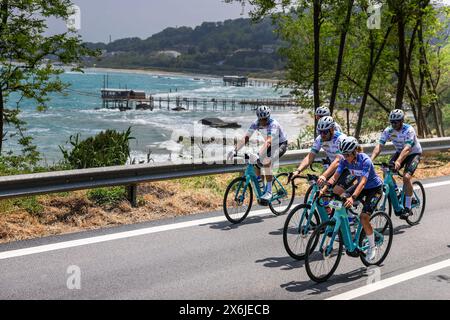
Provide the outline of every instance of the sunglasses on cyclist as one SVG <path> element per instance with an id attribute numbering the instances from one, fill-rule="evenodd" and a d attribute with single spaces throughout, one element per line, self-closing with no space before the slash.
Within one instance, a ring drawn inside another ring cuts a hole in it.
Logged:
<path id="1" fill-rule="evenodd" d="M 330 134 L 330 130 L 319 130 L 319 132 L 318 130 L 319 134 L 323 136 L 328 135 L 329 132 Z"/>
<path id="2" fill-rule="evenodd" d="M 348 153 L 342 154 L 344 158 L 348 158 L 353 155 L 353 151 L 352 153 Z"/>
<path id="3" fill-rule="evenodd" d="M 399 120 L 395 121 L 391 121 L 389 122 L 393 125 L 396 125 L 402 122 L 400 121 L 402 120 Z"/>

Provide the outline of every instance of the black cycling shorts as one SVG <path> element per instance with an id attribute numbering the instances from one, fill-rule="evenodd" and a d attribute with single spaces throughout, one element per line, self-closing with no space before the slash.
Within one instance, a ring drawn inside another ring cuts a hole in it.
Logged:
<path id="1" fill-rule="evenodd" d="M 287 151 L 288 147 L 288 142 L 286 141 L 284 142 L 279 144 L 278 148 L 274 148 L 274 152 L 272 156 L 272 146 L 269 146 L 267 150 L 267 155 L 262 155 L 261 158 L 268 158 L 266 157 L 275 158 L 277 155 L 279 160 Z"/>
<path id="2" fill-rule="evenodd" d="M 362 212 L 364 213 L 371 214 L 376 210 L 378 204 L 382 197 L 383 191 L 383 185 L 381 185 L 381 186 L 369 189 L 364 189 L 358 197 L 357 200 L 361 201 L 364 205 Z M 358 185 L 355 185 L 346 190 L 346 194 L 352 195 L 355 190 L 356 190 L 357 186 Z"/>
<path id="3" fill-rule="evenodd" d="M 421 158 L 421 154 L 415 153 L 416 154 L 411 154 L 407 156 L 404 160 L 401 165 L 401 168 L 405 168 L 404 173 L 404 174 L 408 174 L 408 173 L 412 176 L 415 172 L 420 162 Z M 393 165 L 400 155 L 400 152 L 396 152 L 392 157 L 389 164 Z"/>
<path id="4" fill-rule="evenodd" d="M 347 189 L 351 187 L 353 185 L 357 178 L 355 176 L 351 175 L 349 170 L 346 168 L 345 168 L 339 178 L 335 185 L 344 188 L 342 189 Z"/>

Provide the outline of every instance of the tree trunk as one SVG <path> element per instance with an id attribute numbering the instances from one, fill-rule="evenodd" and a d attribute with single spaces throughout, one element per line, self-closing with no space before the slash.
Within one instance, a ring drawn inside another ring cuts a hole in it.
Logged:
<path id="1" fill-rule="evenodd" d="M 374 65 L 371 65 L 367 75 L 365 87 L 363 96 L 359 112 L 358 117 L 357 125 L 355 131 L 355 139 L 359 139 L 361 133 L 362 123 L 363 118 L 367 101 L 368 93 L 370 89 L 371 82 L 375 68 Z"/>
<path id="2" fill-rule="evenodd" d="M 392 19 L 391 24 L 387 30 L 382 43 L 374 60 L 373 56 L 375 44 L 372 37 L 372 33 L 370 34 L 371 38 L 370 47 L 371 52 L 370 53 L 370 66 L 367 75 L 366 82 L 364 90 L 363 98 L 361 104 L 359 112 L 357 125 L 355 131 L 355 138 L 359 139 L 361 132 L 362 124 L 363 116 L 364 116 L 367 99 L 367 97 L 370 91 L 370 87 L 373 76 L 377 65 L 385 46 L 389 35 L 392 29 L 393 20 Z"/>
<path id="3" fill-rule="evenodd" d="M 396 97 L 395 108 L 398 109 L 403 109 L 403 100 L 405 88 L 406 81 L 406 68 L 405 68 L 407 60 L 406 52 L 405 35 L 405 27 L 404 18 L 401 11 L 397 13 L 397 29 L 399 54 L 398 59 L 398 69 L 399 67 L 398 77 Z"/>
<path id="4" fill-rule="evenodd" d="M 319 73 L 320 69 L 320 15 L 321 7 L 320 0 L 314 0 L 313 6 L 314 26 L 314 78 L 313 82 L 314 88 L 313 87 L 314 101 L 314 112 L 320 105 L 320 94 L 319 89 L 320 91 L 319 85 L 320 77 Z M 315 119 L 314 131 L 316 132 L 317 122 Z"/>
<path id="5" fill-rule="evenodd" d="M 332 90 L 330 100 L 330 108 L 331 114 L 333 114 L 339 82 L 340 78 L 343 61 L 344 52 L 347 34 L 351 18 L 352 9 L 353 9 L 354 0 L 348 0 L 347 15 L 344 22 L 342 26 L 338 56 L 336 69 L 336 73 L 334 78 Z"/>
<path id="6" fill-rule="evenodd" d="M 3 92 L 1 88 L 0 89 L 0 138 L 0 155 L 1 157 L 3 142 L 4 136 L 3 132 L 4 126 L 4 103 Z"/>

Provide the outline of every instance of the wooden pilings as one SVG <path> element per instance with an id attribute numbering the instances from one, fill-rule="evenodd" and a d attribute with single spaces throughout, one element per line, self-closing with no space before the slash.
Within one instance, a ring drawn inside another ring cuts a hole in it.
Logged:
<path id="1" fill-rule="evenodd" d="M 257 106 L 266 105 L 272 108 L 272 110 L 282 110 L 299 107 L 297 101 L 293 99 L 284 98 L 272 99 L 244 99 L 208 98 L 184 98 L 179 96 L 173 97 L 156 97 L 150 96 L 149 98 L 137 100 L 135 99 L 103 99 L 102 104 L 103 108 L 118 108 L 124 111 L 136 108 L 136 105 L 141 105 L 140 109 L 148 109 L 153 110 L 155 107 L 161 110 L 165 104 L 168 110 L 180 111 L 185 110 L 199 111 L 199 105 L 202 105 L 201 109 L 204 111 L 219 111 L 219 105 L 220 107 L 220 111 L 236 111 L 238 104 L 240 107 L 240 111 L 254 111 Z"/>

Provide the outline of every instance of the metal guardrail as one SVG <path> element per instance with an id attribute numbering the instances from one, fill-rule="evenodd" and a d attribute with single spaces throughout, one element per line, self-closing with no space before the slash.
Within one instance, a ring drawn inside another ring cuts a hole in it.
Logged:
<path id="1" fill-rule="evenodd" d="M 114 186 L 128 186 L 128 198 L 134 207 L 136 205 L 137 185 L 140 183 L 198 176 L 240 172 L 245 168 L 244 162 L 231 164 L 220 160 L 213 164 L 185 162 L 177 164 L 169 164 L 155 165 L 145 164 L 63 171 L 21 175 L 0 177 L 0 200 L 10 198 L 53 193 Z M 445 150 L 450 150 L 450 138 L 443 138 L 424 139 L 420 141 L 424 151 Z M 280 159 L 280 166 L 297 165 L 309 153 L 309 149 L 289 151 Z M 388 143 L 383 149 L 382 154 L 393 154 L 395 150 L 392 144 Z M 364 151 L 369 154 L 373 151 L 374 145 L 363 145 Z M 320 153 L 318 157 L 323 157 L 324 153 Z"/>

